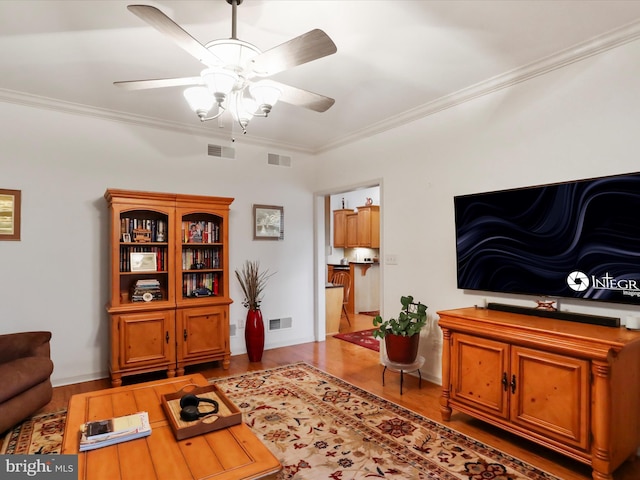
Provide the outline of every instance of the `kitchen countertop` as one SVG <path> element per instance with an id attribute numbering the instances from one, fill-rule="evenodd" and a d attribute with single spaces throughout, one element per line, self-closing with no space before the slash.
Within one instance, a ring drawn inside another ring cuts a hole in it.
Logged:
<path id="1" fill-rule="evenodd" d="M 379 262 L 369 262 L 351 261 L 347 264 L 335 263 L 327 263 L 328 266 L 339 267 L 341 267 L 348 268 L 349 264 L 354 264 L 357 265 L 379 265 Z"/>

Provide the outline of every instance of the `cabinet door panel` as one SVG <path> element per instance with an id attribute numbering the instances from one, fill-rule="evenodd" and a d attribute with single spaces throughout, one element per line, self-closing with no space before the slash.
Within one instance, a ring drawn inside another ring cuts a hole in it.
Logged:
<path id="1" fill-rule="evenodd" d="M 511 419 L 514 423 L 563 442 L 587 450 L 588 444 L 590 370 L 588 361 L 545 352 L 514 346 L 512 350 L 511 373 L 515 378 L 516 388 L 511 403 Z"/>
<path id="2" fill-rule="evenodd" d="M 371 213 L 369 210 L 359 209 L 357 217 L 357 231 L 358 245 L 362 247 L 369 247 L 371 244 Z"/>
<path id="3" fill-rule="evenodd" d="M 333 239 L 333 246 L 336 248 L 344 248 L 346 245 L 347 223 L 347 214 L 348 210 L 337 210 L 333 212 L 333 220 L 334 218 L 333 226 L 334 230 Z"/>
<path id="4" fill-rule="evenodd" d="M 132 368 L 154 365 L 162 365 L 175 361 L 174 317 L 171 311 L 158 311 L 129 314 L 123 314 L 119 316 L 119 346 L 120 356 L 119 360 L 120 368 Z"/>
<path id="5" fill-rule="evenodd" d="M 346 215 L 346 242 L 345 246 L 348 248 L 354 248 L 359 246 L 358 241 L 358 217 L 357 213 L 352 213 Z"/>
<path id="6" fill-rule="evenodd" d="M 454 401 L 463 403 L 474 408 L 486 411 L 502 418 L 508 418 L 508 395 L 505 391 L 502 383 L 503 375 L 508 374 L 509 348 L 507 344 L 486 339 L 457 333 L 452 336 L 451 371 L 451 397 Z"/>
<path id="7" fill-rule="evenodd" d="M 180 360 L 185 360 L 215 354 L 225 353 L 227 346 L 228 328 L 226 312 L 226 307 L 213 307 L 206 307 L 186 309 L 179 311 L 179 320 L 178 356 Z"/>

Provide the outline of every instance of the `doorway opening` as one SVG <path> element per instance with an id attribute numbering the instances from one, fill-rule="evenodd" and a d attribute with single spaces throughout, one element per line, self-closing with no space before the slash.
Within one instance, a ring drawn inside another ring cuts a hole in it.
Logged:
<path id="1" fill-rule="evenodd" d="M 381 236 L 382 226 L 381 181 L 377 180 L 369 183 L 318 193 L 316 197 L 317 219 L 316 277 L 317 281 L 316 300 L 316 341 L 324 341 L 326 334 L 326 302 L 325 291 L 334 269 L 349 271 L 352 277 L 352 285 L 348 307 L 349 313 L 370 313 L 382 310 L 382 293 L 383 278 L 380 260 L 382 247 Z M 339 215 L 339 211 L 349 216 L 352 236 L 356 228 L 359 207 L 362 212 L 360 216 L 360 222 L 368 221 L 363 228 L 372 227 L 369 236 L 361 237 L 359 245 L 352 237 L 348 244 L 345 239 L 335 238 L 335 234 L 350 233 L 335 230 L 334 215 Z M 375 213 L 371 221 L 371 212 Z"/>

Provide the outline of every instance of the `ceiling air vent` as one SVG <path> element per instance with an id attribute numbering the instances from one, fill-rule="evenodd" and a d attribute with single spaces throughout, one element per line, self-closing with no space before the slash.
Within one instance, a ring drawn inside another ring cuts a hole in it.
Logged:
<path id="1" fill-rule="evenodd" d="M 268 164 L 273 165 L 283 166 L 290 167 L 291 165 L 291 157 L 276 154 L 268 153 Z"/>
<path id="2" fill-rule="evenodd" d="M 225 147 L 218 145 L 208 144 L 208 154 L 209 156 L 229 158 L 234 159 L 235 157 L 235 149 L 230 147 Z"/>

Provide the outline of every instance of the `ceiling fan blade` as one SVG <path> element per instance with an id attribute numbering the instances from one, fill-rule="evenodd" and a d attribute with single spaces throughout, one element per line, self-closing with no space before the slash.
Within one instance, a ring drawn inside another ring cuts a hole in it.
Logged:
<path id="1" fill-rule="evenodd" d="M 277 82 L 270 81 L 270 83 L 277 85 L 277 87 L 281 89 L 281 94 L 279 101 L 302 107 L 318 112 L 324 112 L 330 108 L 336 101 L 332 98 L 328 97 L 291 86 Z"/>
<path id="2" fill-rule="evenodd" d="M 198 85 L 203 84 L 201 76 L 195 77 L 186 77 L 180 78 L 158 79 L 140 80 L 130 81 L 122 81 L 114 82 L 114 85 L 127 90 L 138 90 L 171 87 L 181 86 Z"/>
<path id="3" fill-rule="evenodd" d="M 169 37 L 179 46 L 203 63 L 209 66 L 219 65 L 223 63 L 220 59 L 195 39 L 161 11 L 153 6 L 145 5 L 129 5 L 127 9 L 136 15 L 151 26 L 160 32 Z"/>
<path id="4" fill-rule="evenodd" d="M 315 29 L 266 51 L 255 57 L 252 61 L 253 64 L 252 69 L 255 74 L 259 76 L 269 76 L 296 66 L 336 53 L 337 47 L 327 34 L 323 31 L 319 29 Z"/>

